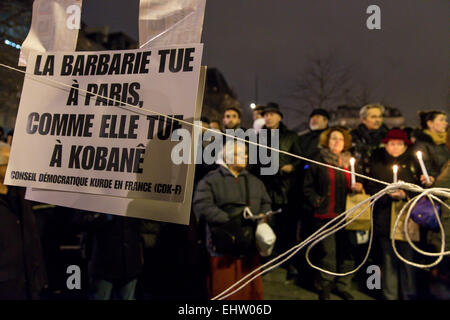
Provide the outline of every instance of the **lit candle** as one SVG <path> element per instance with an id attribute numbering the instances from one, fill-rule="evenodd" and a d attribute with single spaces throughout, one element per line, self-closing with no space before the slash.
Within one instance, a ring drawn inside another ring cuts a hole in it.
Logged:
<path id="1" fill-rule="evenodd" d="M 397 179 L 398 165 L 393 165 L 393 182 L 396 183 L 397 183 Z"/>
<path id="2" fill-rule="evenodd" d="M 355 184 L 356 181 L 355 176 L 355 158 L 351 157 L 353 158 L 350 158 L 351 175 L 351 185 Z"/>
<path id="3" fill-rule="evenodd" d="M 419 150 L 416 154 L 419 161 L 419 162 L 422 172 L 424 175 L 426 179 L 427 184 L 430 184 L 431 182 L 428 175 L 424 162 L 422 156 L 422 152 L 420 151 Z"/>

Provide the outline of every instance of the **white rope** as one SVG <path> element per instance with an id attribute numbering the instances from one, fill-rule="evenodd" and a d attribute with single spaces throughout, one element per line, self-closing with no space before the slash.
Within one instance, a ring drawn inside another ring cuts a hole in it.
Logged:
<path id="1" fill-rule="evenodd" d="M 373 238 L 373 220 L 371 215 L 370 238 L 368 248 L 365 256 L 361 264 L 353 270 L 345 273 L 338 273 L 323 269 L 313 264 L 309 258 L 309 252 L 316 244 L 332 234 L 344 228 L 355 220 L 367 210 L 373 207 L 375 203 L 378 199 L 391 192 L 400 189 L 404 189 L 415 192 L 421 191 L 427 194 L 434 194 L 450 198 L 450 189 L 442 188 L 438 188 L 424 189 L 413 184 L 400 181 L 392 184 L 388 186 L 374 195 L 341 214 L 331 220 L 302 242 L 296 245 L 282 254 L 257 268 L 211 300 L 222 300 L 232 295 L 244 287 L 250 282 L 282 264 L 289 259 L 305 246 L 309 244 L 305 254 L 308 264 L 313 268 L 325 273 L 336 276 L 346 276 L 355 273 L 364 265 L 368 258 L 371 249 Z M 438 219 L 441 230 L 442 239 L 441 252 L 431 254 L 439 256 L 438 260 L 432 265 L 435 265 L 441 261 L 443 256 L 450 254 L 449 250 L 446 252 L 442 251 L 445 246 L 445 238 L 440 218 L 435 210 L 436 216 Z M 405 263 L 421 268 L 426 268 L 431 265 L 421 265 L 408 260 L 400 256 L 395 247 L 395 240 L 392 241 L 395 254 Z M 400 217 L 405 208 L 414 206 L 410 203 L 424 194 L 422 194 L 408 201 L 403 208 L 399 215 Z M 357 210 L 366 204 L 363 210 L 356 215 L 349 219 L 353 212 Z M 393 228 L 394 235 L 400 218 L 398 218 Z M 278 262 L 266 269 L 265 268 L 278 260 Z M 409 218 L 409 214 L 405 220 L 405 226 Z M 290 255 L 280 261 L 279 260 L 288 254 Z M 433 195 L 439 202 L 443 203 L 441 200 Z M 333 225 L 330 228 L 326 229 L 329 225 Z M 445 206 L 449 206 L 444 203 Z"/>
<path id="2" fill-rule="evenodd" d="M 413 198 L 403 207 L 398 215 L 393 228 L 391 237 L 393 249 L 399 259 L 406 263 L 419 268 L 429 268 L 435 266 L 440 263 L 444 255 L 450 255 L 450 250 L 445 252 L 445 231 L 435 205 L 433 199 L 439 202 L 446 207 L 450 209 L 450 208 L 447 204 L 433 194 L 445 195 L 448 198 L 450 198 L 450 189 L 442 188 L 433 188 L 425 190 L 417 186 L 413 186 L 423 190 L 422 193 Z M 434 214 L 437 219 L 441 236 L 441 245 L 440 252 L 427 252 L 422 250 L 415 246 L 410 237 L 408 230 L 408 225 L 412 209 L 423 196 L 426 196 L 430 201 L 433 207 Z M 421 264 L 409 261 L 400 255 L 397 249 L 395 242 L 394 235 L 397 229 L 399 222 L 406 210 L 407 210 L 404 226 L 404 232 L 406 240 L 413 249 L 423 255 L 428 256 L 434 256 L 438 257 L 435 261 L 429 264 Z"/>
<path id="3" fill-rule="evenodd" d="M 371 216 L 370 239 L 367 252 L 363 261 L 356 269 L 345 273 L 336 273 L 323 269 L 312 264 L 309 258 L 309 252 L 320 241 L 350 224 L 368 209 L 373 207 L 376 201 L 383 196 L 388 193 L 398 189 L 404 189 L 422 193 L 407 202 L 398 215 L 393 228 L 393 234 L 395 234 L 399 222 L 407 207 L 409 207 L 406 216 L 404 225 L 406 238 L 408 242 L 414 250 L 428 256 L 436 256 L 439 258 L 434 262 L 427 265 L 420 264 L 407 260 L 399 254 L 396 248 L 394 239 L 392 239 L 392 245 L 395 253 L 400 260 L 410 265 L 421 268 L 426 268 L 438 264 L 442 259 L 444 255 L 449 255 L 450 251 L 445 251 L 445 232 L 438 214 L 432 199 L 439 202 L 448 208 L 450 207 L 436 196 L 450 198 L 450 189 L 444 188 L 438 188 L 424 189 L 416 185 L 404 182 L 392 183 L 392 184 L 357 173 L 353 174 L 364 179 L 373 181 L 388 186 L 376 194 L 365 200 L 331 220 L 302 242 L 296 245 L 282 254 L 257 268 L 211 300 L 224 299 L 238 291 L 256 278 L 278 266 L 288 260 L 306 245 L 310 244 L 305 253 L 308 264 L 312 267 L 320 271 L 331 275 L 340 276 L 345 276 L 354 273 L 359 270 L 366 261 L 369 255 L 372 243 L 373 235 L 373 220 Z M 441 233 L 441 251 L 437 253 L 432 253 L 423 251 L 416 247 L 411 240 L 407 231 L 407 227 L 412 209 L 422 196 L 427 196 L 430 200 L 433 206 L 439 225 Z M 179 119 L 151 110 L 139 107 L 114 99 L 90 92 L 80 88 L 76 88 L 76 90 L 120 104 L 115 106 L 131 112 L 140 113 L 152 113 L 183 124 L 205 130 L 202 126 Z M 205 129 L 242 142 L 251 144 L 293 157 L 302 160 L 343 172 L 347 172 L 349 170 L 323 163 L 281 150 L 247 140 L 228 134 L 210 129 Z M 30 77 L 34 80 L 44 83 L 48 82 L 66 87 L 72 89 L 72 86 L 52 79 L 38 77 L 25 71 L 0 63 L 0 66 L 22 73 Z M 350 219 L 346 219 L 366 203 L 369 204 L 360 212 Z M 282 258 L 287 255 L 287 257 L 266 269 L 258 273 L 258 271 L 268 266 L 272 263 Z M 227 293 L 249 277 L 250 279 L 230 293 Z M 333 225 L 329 229 L 324 229 L 330 225 Z M 124 108 L 121 103 L 128 107 Z"/>

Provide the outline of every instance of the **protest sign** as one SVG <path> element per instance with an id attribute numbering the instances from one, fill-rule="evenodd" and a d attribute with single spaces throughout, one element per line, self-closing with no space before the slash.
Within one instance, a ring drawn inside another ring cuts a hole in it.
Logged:
<path id="1" fill-rule="evenodd" d="M 183 126 L 177 121 L 160 116 L 150 115 L 144 109 L 170 115 L 177 119 L 193 119 L 197 95 L 202 48 L 202 44 L 114 52 L 64 53 L 32 53 L 26 71 L 36 76 L 26 76 L 17 119 L 10 161 L 5 180 L 6 184 L 53 190 L 77 192 L 128 198 L 183 202 L 185 196 L 188 164 L 174 165 L 171 160 L 171 149 L 177 143 L 170 140 L 171 132 Z M 73 86 L 63 89 L 55 84 L 44 84 L 39 80 L 50 79 Z M 110 100 L 80 91 L 86 90 L 115 100 Z M 124 106 L 124 102 L 137 107 Z"/>
<path id="2" fill-rule="evenodd" d="M 193 192 L 194 170 L 194 165 L 189 163 L 188 168 L 185 195 L 185 200 L 181 203 L 175 202 L 125 198 L 68 192 L 66 192 L 27 188 L 26 199 L 36 201 L 89 211 L 93 211 L 132 217 L 155 220 L 165 222 L 176 223 L 188 225 L 190 220 L 191 206 Z M 200 71 L 200 75 L 194 119 L 200 119 L 206 76 L 206 67 L 202 67 Z M 195 163 L 194 157 L 197 146 L 199 130 L 194 130 L 194 137 L 190 155 L 193 160 L 191 163 Z"/>

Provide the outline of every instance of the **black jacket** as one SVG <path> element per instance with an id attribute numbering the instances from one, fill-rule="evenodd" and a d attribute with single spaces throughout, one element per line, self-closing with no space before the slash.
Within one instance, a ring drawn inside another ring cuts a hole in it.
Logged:
<path id="1" fill-rule="evenodd" d="M 300 159 L 281 153 L 279 155 L 279 168 L 275 175 L 262 175 L 260 170 L 265 167 L 269 167 L 269 165 L 263 165 L 259 164 L 251 167 L 250 171 L 261 179 L 266 187 L 274 205 L 279 206 L 288 204 L 290 196 L 292 198 L 292 190 L 298 180 L 298 174 L 302 162 Z M 301 155 L 301 151 L 299 145 L 299 137 L 295 132 L 290 130 L 280 121 L 279 132 L 279 145 L 278 149 L 284 151 L 295 154 Z M 282 166 L 292 164 L 294 167 L 294 171 L 288 174 L 281 171 Z M 262 150 L 265 154 L 270 155 L 272 154 L 272 150 Z M 266 143 L 270 146 L 274 147 L 270 140 Z M 263 143 L 260 138 L 260 136 L 258 136 L 259 143 Z M 267 129 L 264 125 L 263 129 Z M 259 155 L 260 150 L 258 150 Z"/>
<path id="2" fill-rule="evenodd" d="M 309 130 L 305 133 L 299 135 L 299 143 L 300 149 L 302 153 L 301 155 L 305 157 L 310 158 L 316 155 L 319 149 L 319 138 L 322 132 L 323 132 L 328 129 L 326 128 L 327 129 L 317 130 Z"/>
<path id="3" fill-rule="evenodd" d="M 143 231 L 143 225 L 141 219 L 104 214 L 98 214 L 86 213 L 87 217 L 91 220 L 89 224 L 89 230 L 93 238 L 93 242 L 92 257 L 90 263 L 90 267 L 91 275 L 96 279 L 101 279 L 110 281 L 117 280 L 130 280 L 136 277 L 143 269 L 143 240 L 141 236 Z"/>
<path id="4" fill-rule="evenodd" d="M 415 152 L 422 151 L 423 158 L 428 174 L 436 178 L 441 172 L 444 165 L 450 158 L 450 152 L 447 148 L 445 144 L 438 145 L 434 143 L 433 139 L 427 134 L 423 132 L 416 135 L 416 140 L 414 150 Z"/>
<path id="5" fill-rule="evenodd" d="M 379 129 L 375 130 L 369 130 L 364 124 L 360 124 L 358 127 L 351 131 L 352 139 L 352 153 L 356 160 L 356 170 L 363 173 L 363 174 L 367 174 L 370 166 L 370 158 L 373 152 L 378 148 L 383 147 L 382 140 L 386 135 L 388 128 L 383 124 Z"/>
<path id="6" fill-rule="evenodd" d="M 370 161 L 369 176 L 387 182 L 393 182 L 393 172 L 392 168 L 396 163 L 399 167 L 398 174 L 398 180 L 413 183 L 420 185 L 419 178 L 420 170 L 417 162 L 414 156 L 412 155 L 411 150 L 407 150 L 404 154 L 396 158 L 389 155 L 384 148 L 382 148 L 375 151 L 372 156 Z M 391 207 L 393 199 L 386 194 L 375 203 L 373 211 L 374 226 L 375 234 L 385 237 L 389 237 L 390 231 Z M 367 183 L 366 190 L 368 194 L 373 195 L 383 189 L 386 186 L 369 180 Z M 411 194 L 407 192 L 407 194 L 411 196 Z"/>
<path id="7" fill-rule="evenodd" d="M 314 211 L 314 217 L 321 219 L 330 219 L 335 217 L 345 211 L 347 193 L 350 191 L 350 175 L 327 167 L 311 164 L 306 171 L 303 186 L 304 195 L 308 200 Z M 313 159 L 322 163 L 326 163 L 323 157 L 319 154 Z"/>
<path id="8" fill-rule="evenodd" d="M 31 203 L 24 199 L 25 188 L 16 187 L 8 187 L 8 195 L 0 195 L 0 300 L 7 299 L 38 299 L 41 291 L 47 283 L 47 277 L 42 252 L 39 233 L 35 218 L 31 208 Z"/>
<path id="9" fill-rule="evenodd" d="M 319 144 L 319 138 L 322 132 L 324 132 L 328 128 L 320 130 L 309 130 L 299 135 L 299 145 L 301 152 L 301 156 L 311 159 L 317 156 L 320 149 Z M 298 180 L 295 192 L 298 196 L 299 194 L 303 196 L 303 184 L 306 172 L 310 166 L 310 162 L 306 161 L 302 161 L 298 171 Z M 308 201 L 302 201 L 303 211 L 305 210 L 303 206 L 308 205 Z"/>

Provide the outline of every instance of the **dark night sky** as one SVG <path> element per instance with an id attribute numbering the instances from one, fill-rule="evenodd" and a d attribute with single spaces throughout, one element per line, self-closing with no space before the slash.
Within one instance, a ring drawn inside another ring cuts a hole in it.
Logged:
<path id="1" fill-rule="evenodd" d="M 409 125 L 417 125 L 417 111 L 423 107 L 449 108 L 450 98 L 449 89 L 450 25 L 449 20 L 450 0 L 384 0 L 380 1 L 348 0 L 207 0 L 202 40 L 204 46 L 203 65 L 220 68 L 230 86 L 235 90 L 244 109 L 249 110 L 248 105 L 257 98 L 259 103 L 274 101 L 278 102 L 285 114 L 285 122 L 292 127 L 302 122 L 297 113 L 282 108 L 286 106 L 296 108 L 296 102 L 291 97 L 293 84 L 308 55 L 333 53 L 343 64 L 352 64 L 356 80 L 366 82 L 371 89 L 373 101 L 385 100 L 402 111 Z M 138 0 L 88 0 L 83 3 L 83 20 L 90 26 L 110 25 L 110 31 L 123 31 L 137 39 Z M 366 25 L 366 7 L 376 3 L 381 9 L 381 30 L 367 30 Z M 258 97 L 255 97 L 255 76 L 258 80 Z"/>

